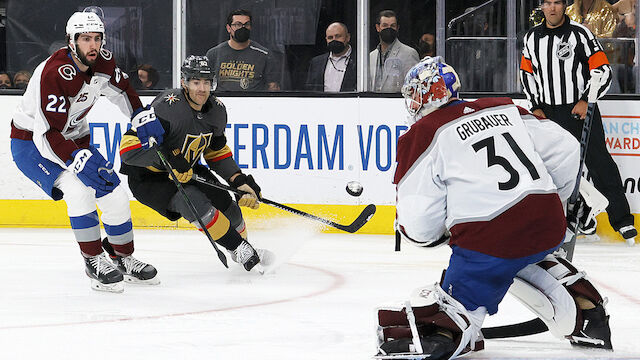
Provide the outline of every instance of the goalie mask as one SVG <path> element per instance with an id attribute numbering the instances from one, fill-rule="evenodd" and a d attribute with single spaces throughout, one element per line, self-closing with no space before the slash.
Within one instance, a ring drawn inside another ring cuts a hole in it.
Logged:
<path id="1" fill-rule="evenodd" d="M 414 122 L 449 102 L 450 99 L 458 96 L 458 91 L 460 87 L 460 82 L 457 74 L 451 66 L 443 62 L 442 57 L 429 57 L 427 56 L 409 70 L 405 78 L 402 92 L 407 110 L 412 117 Z"/>
<path id="2" fill-rule="evenodd" d="M 99 16 L 95 13 L 90 11 L 88 12 L 75 12 L 69 19 L 66 26 L 66 33 L 69 38 L 69 42 L 68 45 L 74 56 L 78 57 L 77 50 L 77 35 L 84 33 L 101 33 L 102 37 L 101 48 L 106 43 L 105 38 L 105 28 L 103 23 Z"/>

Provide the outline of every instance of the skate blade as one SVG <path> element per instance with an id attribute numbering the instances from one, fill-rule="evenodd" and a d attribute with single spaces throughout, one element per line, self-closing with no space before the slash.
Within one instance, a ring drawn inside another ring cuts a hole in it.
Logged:
<path id="1" fill-rule="evenodd" d="M 634 238 L 630 238 L 625 240 L 626 244 L 629 246 L 634 246 L 635 244 L 635 236 Z"/>
<path id="2" fill-rule="evenodd" d="M 383 359 L 404 360 L 421 360 L 428 359 L 429 355 L 422 354 L 400 353 L 395 353 L 397 354 L 380 355 L 382 354 L 376 355 L 372 358 L 375 359 Z"/>
<path id="3" fill-rule="evenodd" d="M 144 285 L 156 285 L 160 284 L 160 280 L 156 275 L 155 277 L 150 279 L 144 280 L 139 279 L 130 275 L 123 275 L 124 279 L 125 282 L 129 284 Z"/>
<path id="4" fill-rule="evenodd" d="M 121 281 L 114 283 L 108 284 L 104 284 L 95 279 L 91 279 L 91 287 L 93 290 L 107 292 L 118 293 L 122 293 L 124 290 L 124 286 L 123 281 Z"/>

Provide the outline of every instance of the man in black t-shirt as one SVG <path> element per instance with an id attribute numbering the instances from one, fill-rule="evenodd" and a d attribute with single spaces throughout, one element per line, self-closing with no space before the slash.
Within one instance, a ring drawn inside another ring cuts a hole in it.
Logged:
<path id="1" fill-rule="evenodd" d="M 230 36 L 229 40 L 221 43 L 207 51 L 206 55 L 216 75 L 218 91 L 276 91 L 280 90 L 277 74 L 270 51 L 250 38 L 252 14 L 246 10 L 235 10 L 227 18 L 226 29 Z"/>

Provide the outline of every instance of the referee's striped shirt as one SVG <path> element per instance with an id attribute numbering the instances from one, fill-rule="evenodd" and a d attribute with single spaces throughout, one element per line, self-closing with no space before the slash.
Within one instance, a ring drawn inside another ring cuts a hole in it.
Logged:
<path id="1" fill-rule="evenodd" d="M 528 31 L 524 37 L 524 44 L 520 67 L 520 79 L 527 97 L 532 105 L 531 111 L 539 108 L 540 104 L 555 105 L 572 104 L 582 99 L 586 101 L 589 88 L 590 69 L 600 68 L 604 73 L 598 89 L 598 98 L 602 97 L 609 88 L 612 78 L 611 68 L 601 45 L 592 33 L 584 26 L 572 20 L 565 14 L 565 21 L 561 26 L 551 29 L 546 27 L 546 20 Z"/>

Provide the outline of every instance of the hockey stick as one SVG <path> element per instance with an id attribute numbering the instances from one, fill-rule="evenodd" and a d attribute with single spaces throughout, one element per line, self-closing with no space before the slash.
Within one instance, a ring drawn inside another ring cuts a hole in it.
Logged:
<path id="1" fill-rule="evenodd" d="M 548 327 L 539 317 L 525 322 L 515 324 L 483 328 L 481 330 L 484 338 L 489 339 L 509 338 L 514 337 L 533 335 L 547 331 Z"/>
<path id="2" fill-rule="evenodd" d="M 163 164 L 169 175 L 178 189 L 189 208 L 193 216 L 197 219 L 198 223 L 212 245 L 216 252 L 220 260 L 227 269 L 228 267 L 227 258 L 221 251 L 215 243 L 215 241 L 209 233 L 207 228 L 201 219 L 198 215 L 194 205 L 188 196 L 180 182 L 175 175 L 171 166 L 164 156 L 164 155 L 155 144 L 156 144 L 156 140 L 150 137 L 149 141 L 153 148 L 155 149 L 158 156 Z"/>
<path id="3" fill-rule="evenodd" d="M 261 202 L 306 218 L 317 221 L 346 232 L 354 233 L 367 223 L 371 217 L 375 214 L 376 208 L 375 204 L 368 204 L 365 208 L 351 224 L 347 225 L 338 224 L 330 220 L 319 217 L 305 212 L 276 202 L 262 197 L 258 200 Z M 240 195 L 246 194 L 246 192 L 237 189 L 223 184 L 210 181 L 194 173 L 193 176 L 193 180 L 203 184 L 223 190 L 227 190 Z"/>
<path id="4" fill-rule="evenodd" d="M 568 211 L 572 211 L 576 204 L 578 198 L 581 179 L 584 166 L 594 113 L 596 104 L 598 91 L 603 74 L 602 70 L 594 69 L 590 73 L 590 86 L 588 96 L 588 104 L 586 116 L 583 125 L 580 142 L 580 159 L 579 168 L 574 188 L 568 202 Z M 515 324 L 486 328 L 481 329 L 486 339 L 505 338 L 532 335 L 544 332 L 549 329 L 539 317 L 525 322 Z M 566 260 L 571 261 L 573 257 L 578 229 L 577 225 L 570 241 L 565 243 L 560 247 L 566 251 Z"/>
<path id="5" fill-rule="evenodd" d="M 580 162 L 576 182 L 568 203 L 568 211 L 573 211 L 578 198 L 580 183 L 587 152 L 592 123 L 597 99 L 598 91 L 603 73 L 603 71 L 598 69 L 593 69 L 590 73 L 591 77 L 589 81 L 590 85 L 588 96 L 588 107 L 582 130 L 580 144 Z M 566 259 L 571 262 L 574 253 L 576 238 L 578 232 L 579 224 L 576 222 L 576 228 L 569 242 L 566 242 L 560 247 L 567 252 Z"/>

